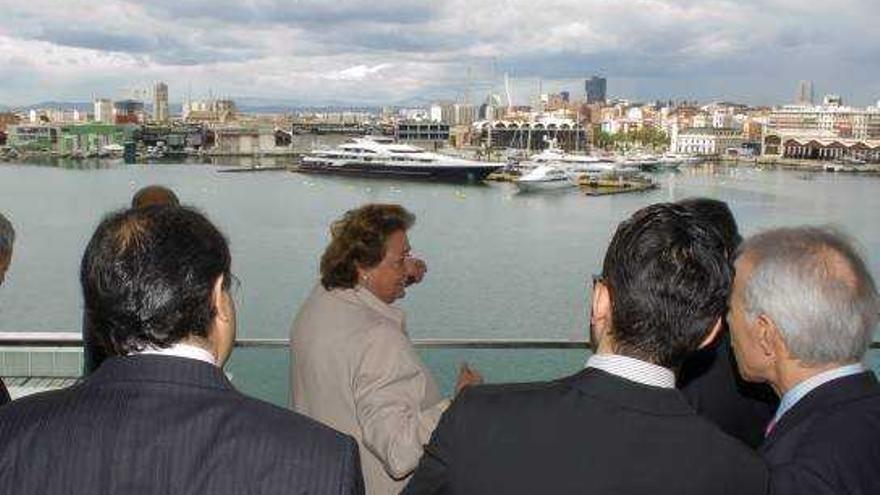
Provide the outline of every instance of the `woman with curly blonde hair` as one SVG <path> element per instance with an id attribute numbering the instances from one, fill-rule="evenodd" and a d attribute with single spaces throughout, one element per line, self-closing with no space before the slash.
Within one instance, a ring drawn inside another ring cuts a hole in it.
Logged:
<path id="1" fill-rule="evenodd" d="M 292 397 L 295 410 L 356 438 L 360 447 L 361 462 L 368 494 L 397 494 L 404 487 L 406 479 L 417 466 L 422 450 L 449 401 L 441 396 L 432 375 L 416 353 L 406 333 L 404 312 L 391 304 L 404 296 L 409 272 L 413 266 L 407 232 L 415 222 L 415 216 L 399 205 L 369 204 L 347 212 L 331 226 L 331 240 L 320 261 L 321 279 L 300 309 L 291 331 L 292 367 Z M 457 390 L 481 381 L 480 375 L 464 366 L 459 376 Z"/>

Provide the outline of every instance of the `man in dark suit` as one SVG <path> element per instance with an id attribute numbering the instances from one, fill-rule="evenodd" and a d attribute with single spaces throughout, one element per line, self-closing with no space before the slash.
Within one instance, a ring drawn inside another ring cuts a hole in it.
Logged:
<path id="1" fill-rule="evenodd" d="M 460 395 L 442 418 L 405 493 L 606 494 L 625 495 L 702 494 L 765 494 L 769 480 L 761 457 L 696 414 L 676 388 L 674 371 L 688 354 L 711 341 L 720 328 L 732 272 L 718 230 L 680 205 L 658 204 L 640 210 L 618 227 L 606 254 L 602 274 L 594 285 L 591 307 L 591 337 L 596 348 L 584 371 L 563 379 L 546 383 L 470 387 Z"/>
<path id="2" fill-rule="evenodd" d="M 768 382 L 781 398 L 781 403 L 767 430 L 767 437 L 760 450 L 770 464 L 774 495 L 820 495 L 824 494 L 875 495 L 880 492 L 880 387 L 875 376 L 862 363 L 877 323 L 880 303 L 876 286 L 864 262 L 841 233 L 823 228 L 800 227 L 768 231 L 746 241 L 736 263 L 736 274 L 729 315 L 733 346 L 741 373 L 747 380 Z"/>
<path id="3" fill-rule="evenodd" d="M 11 262 L 13 251 L 13 246 L 15 238 L 15 231 L 11 223 L 1 212 L 0 214 L 0 285 L 1 287 L 5 279 L 5 275 Z M 1 377 L 0 380 L 0 407 L 10 401 L 10 396 Z"/>
<path id="4" fill-rule="evenodd" d="M 725 321 L 715 342 L 691 354 L 685 361 L 677 375 L 677 385 L 689 402 L 700 415 L 713 422 L 726 433 L 756 449 L 763 442 L 765 428 L 772 418 L 779 402 L 778 398 L 770 387 L 765 384 L 748 382 L 739 375 L 735 357 L 731 349 L 729 332 Z M 690 209 L 697 215 L 709 221 L 719 230 L 730 253 L 735 253 L 742 240 L 732 213 L 725 202 L 709 198 L 695 197 L 676 202 Z"/>
<path id="5" fill-rule="evenodd" d="M 31 494 L 58 494 L 132 493 L 143 494 L 196 493 L 214 494 L 363 493 L 357 446 L 353 439 L 302 416 L 239 394 L 221 370 L 234 345 L 236 313 L 230 293 L 230 255 L 225 238 L 202 214 L 188 208 L 154 207 L 112 213 L 101 223 L 85 250 L 80 273 L 86 313 L 101 344 L 111 355 L 100 368 L 81 383 L 68 389 L 30 396 L 0 408 L 0 493 Z"/>

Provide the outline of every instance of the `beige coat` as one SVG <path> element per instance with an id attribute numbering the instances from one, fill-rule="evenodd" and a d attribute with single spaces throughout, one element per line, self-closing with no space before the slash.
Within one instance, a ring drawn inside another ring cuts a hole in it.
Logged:
<path id="1" fill-rule="evenodd" d="M 325 290 L 319 283 L 301 307 L 292 327 L 292 397 L 295 410 L 352 436 L 358 441 L 367 493 L 375 495 L 396 494 L 404 487 L 407 478 L 415 468 L 436 424 L 449 402 L 441 397 L 434 379 L 415 351 L 406 333 L 404 313 L 399 309 L 384 303 L 364 288 Z"/>

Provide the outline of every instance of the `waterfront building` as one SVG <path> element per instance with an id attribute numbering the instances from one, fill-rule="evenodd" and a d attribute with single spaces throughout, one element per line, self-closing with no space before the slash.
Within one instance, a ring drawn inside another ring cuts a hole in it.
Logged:
<path id="1" fill-rule="evenodd" d="M 29 124 L 8 126 L 8 144 L 17 149 L 25 151 L 56 154 L 62 156 L 93 156 L 102 152 L 105 146 L 113 144 L 122 145 L 133 140 L 134 133 L 138 126 L 130 125 L 119 125 L 100 123 L 69 123 L 65 124 L 50 123 L 35 125 Z"/>
<path id="2" fill-rule="evenodd" d="M 198 151 L 202 149 L 205 143 L 205 135 L 206 131 L 203 125 L 197 124 L 191 124 L 175 123 L 174 125 L 162 124 L 150 124 L 142 126 L 136 134 L 136 140 L 147 147 L 154 147 L 163 146 L 166 152 L 172 154 L 179 154 L 189 151 Z"/>
<path id="3" fill-rule="evenodd" d="M 587 103 L 605 103 L 607 96 L 607 81 L 605 77 L 593 76 L 585 81 L 585 88 Z"/>
<path id="4" fill-rule="evenodd" d="M 460 103 L 445 101 L 432 104 L 429 111 L 430 120 L 437 122 L 441 122 L 453 126 L 463 125 L 468 126 L 477 120 L 477 109 L 474 105 L 467 103 Z"/>
<path id="5" fill-rule="evenodd" d="M 113 103 L 110 99 L 100 98 L 94 100 L 93 111 L 95 123 L 96 122 L 109 124 L 114 122 L 113 115 Z"/>
<path id="6" fill-rule="evenodd" d="M 160 123 L 166 123 L 169 119 L 168 86 L 161 82 L 157 82 L 154 87 L 153 114 L 153 121 Z"/>
<path id="7" fill-rule="evenodd" d="M 184 104 L 183 109 L 183 118 L 186 122 L 195 123 L 226 123 L 236 120 L 238 112 L 237 106 L 233 100 L 227 99 L 208 99 L 210 100 L 191 101 Z"/>
<path id="8" fill-rule="evenodd" d="M 21 124 L 7 127 L 7 141 L 10 146 L 20 150 L 38 152 L 49 152 L 53 151 L 58 138 L 58 128 L 55 126 L 35 124 Z"/>
<path id="9" fill-rule="evenodd" d="M 761 155 L 772 158 L 779 158 L 826 161 L 838 159 L 856 159 L 874 163 L 880 163 L 880 139 L 864 139 L 829 137 L 819 132 L 811 133 L 783 131 L 766 128 L 761 144 Z"/>
<path id="10" fill-rule="evenodd" d="M 214 143 L 208 150 L 210 155 L 253 155 L 268 154 L 287 151 L 287 147 L 280 147 L 276 145 L 276 130 L 262 127 L 221 126 L 213 128 L 208 131 L 207 143 Z"/>
<path id="11" fill-rule="evenodd" d="M 727 128 L 703 127 L 701 128 L 690 128 L 681 130 L 672 134 L 670 146 L 671 150 L 676 153 L 703 155 L 722 155 L 729 149 L 740 149 L 746 143 L 740 130 Z"/>
<path id="12" fill-rule="evenodd" d="M 861 140 L 872 139 L 880 139 L 880 108 L 876 107 L 858 108 L 842 106 L 839 97 L 830 94 L 825 100 L 826 104 L 819 106 L 785 106 L 773 109 L 770 113 L 769 120 L 769 127 L 789 135 L 802 135 L 806 137 L 836 138 Z"/>
<path id="13" fill-rule="evenodd" d="M 58 138 L 54 148 L 55 152 L 63 156 L 75 155 L 90 156 L 100 154 L 105 146 L 112 145 L 122 145 L 133 140 L 133 135 L 138 126 L 128 125 L 118 125 L 98 123 L 85 123 L 83 124 L 66 124 L 58 127 Z"/>
<path id="14" fill-rule="evenodd" d="M 801 80 L 798 84 L 797 92 L 795 98 L 795 105 L 813 105 L 814 101 L 813 85 L 812 81 L 806 80 Z"/>
<path id="15" fill-rule="evenodd" d="M 449 124 L 439 122 L 416 120 L 397 121 L 394 127 L 394 132 L 395 138 L 399 141 L 419 142 L 432 143 L 448 142 L 450 138 L 450 128 Z"/>
<path id="16" fill-rule="evenodd" d="M 506 120 L 484 121 L 475 122 L 471 127 L 471 143 L 482 147 L 539 150 L 546 148 L 550 139 L 555 140 L 560 148 L 567 151 L 576 150 L 587 151 L 588 133 L 583 124 L 572 119 L 545 117 L 534 121 L 515 120 Z"/>

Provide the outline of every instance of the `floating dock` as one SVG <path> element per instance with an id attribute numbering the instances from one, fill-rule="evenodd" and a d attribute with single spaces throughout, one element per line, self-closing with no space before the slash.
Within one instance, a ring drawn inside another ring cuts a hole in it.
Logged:
<path id="1" fill-rule="evenodd" d="M 634 177 L 625 178 L 621 176 L 616 178 L 596 178 L 584 177 L 577 184 L 585 194 L 589 196 L 600 196 L 616 194 L 639 192 L 655 189 L 659 185 L 654 181 L 648 178 Z"/>

